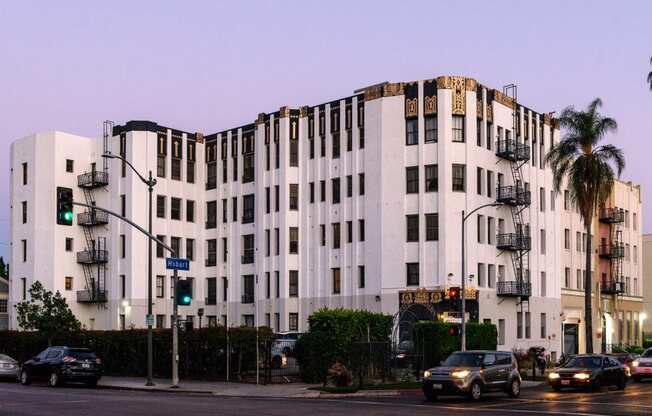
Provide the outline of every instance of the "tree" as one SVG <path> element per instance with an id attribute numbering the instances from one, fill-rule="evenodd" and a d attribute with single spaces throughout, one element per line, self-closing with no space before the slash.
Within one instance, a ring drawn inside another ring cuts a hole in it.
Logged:
<path id="1" fill-rule="evenodd" d="M 16 304 L 17 317 L 19 326 L 24 330 L 37 330 L 44 334 L 48 340 L 50 346 L 55 335 L 79 331 L 81 329 L 81 325 L 70 309 L 65 299 L 61 295 L 59 291 L 54 294 L 50 291 L 46 290 L 40 282 L 36 281 L 32 285 L 29 290 L 30 299 Z"/>
<path id="2" fill-rule="evenodd" d="M 7 277 L 8 273 L 7 274 L 7 269 L 6 265 L 2 256 L 0 256 L 0 277 Z"/>
<path id="3" fill-rule="evenodd" d="M 598 145 L 606 134 L 617 130 L 616 120 L 601 115 L 597 110 L 602 104 L 601 98 L 595 98 L 584 111 L 579 111 L 570 106 L 563 110 L 559 118 L 560 125 L 567 131 L 561 141 L 552 148 L 546 156 L 546 160 L 553 170 L 553 180 L 555 191 L 559 193 L 562 186 L 566 181 L 571 202 L 578 207 L 586 229 L 585 292 L 585 325 L 586 353 L 593 353 L 592 305 L 591 300 L 591 258 L 593 254 L 591 247 L 591 230 L 593 215 L 596 209 L 604 203 L 612 190 L 615 176 L 612 163 L 616 168 L 619 177 L 625 166 L 625 162 L 622 150 L 611 144 Z"/>

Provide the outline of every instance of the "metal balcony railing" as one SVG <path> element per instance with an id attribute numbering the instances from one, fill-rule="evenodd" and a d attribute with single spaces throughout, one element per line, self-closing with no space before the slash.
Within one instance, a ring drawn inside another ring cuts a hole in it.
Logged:
<path id="1" fill-rule="evenodd" d="M 624 210 L 617 208 L 601 208 L 599 211 L 599 221 L 605 223 L 619 223 L 624 222 Z"/>
<path id="2" fill-rule="evenodd" d="M 241 303 L 246 304 L 253 304 L 254 302 L 254 293 L 246 293 L 242 295 L 241 299 Z"/>
<path id="3" fill-rule="evenodd" d="M 108 296 L 108 292 L 104 290 L 82 290 L 77 292 L 77 303 L 102 303 L 107 302 Z"/>
<path id="4" fill-rule="evenodd" d="M 496 292 L 498 296 L 523 297 L 527 297 L 531 296 L 531 283 L 524 281 L 498 281 L 497 284 L 497 290 Z"/>
<path id="5" fill-rule="evenodd" d="M 77 217 L 78 219 L 77 221 L 79 225 L 85 226 L 89 226 L 102 225 L 108 224 L 109 220 L 109 216 L 106 212 L 98 210 L 93 210 L 79 213 Z"/>
<path id="6" fill-rule="evenodd" d="M 512 161 L 525 161 L 529 160 L 530 156 L 530 146 L 525 144 L 519 143 L 512 139 L 508 140 L 506 139 L 496 141 L 496 156 Z"/>
<path id="7" fill-rule="evenodd" d="M 599 247 L 599 256 L 605 258 L 620 258 L 624 257 L 625 251 L 623 243 L 612 242 L 612 243 L 601 244 Z"/>
<path id="8" fill-rule="evenodd" d="M 496 201 L 501 203 L 514 206 L 523 205 L 530 205 L 531 201 L 531 192 L 520 186 L 511 185 L 507 186 L 499 186 L 497 189 L 497 194 Z"/>
<path id="9" fill-rule="evenodd" d="M 100 171 L 90 171 L 82 174 L 78 176 L 78 186 L 84 188 L 95 188 L 104 186 L 108 185 L 109 181 L 109 176 L 108 172 Z"/>
<path id="10" fill-rule="evenodd" d="M 601 293 L 606 294 L 621 294 L 625 292 L 623 282 L 612 279 L 602 279 L 600 289 L 601 287 Z"/>
<path id="11" fill-rule="evenodd" d="M 497 248 L 501 250 L 511 250 L 515 251 L 526 250 L 530 250 L 531 246 L 531 237 L 528 235 L 524 235 L 521 233 L 505 233 L 497 235 Z"/>
<path id="12" fill-rule="evenodd" d="M 85 250 L 77 252 L 77 263 L 84 264 L 99 264 L 108 262 L 108 250 Z"/>

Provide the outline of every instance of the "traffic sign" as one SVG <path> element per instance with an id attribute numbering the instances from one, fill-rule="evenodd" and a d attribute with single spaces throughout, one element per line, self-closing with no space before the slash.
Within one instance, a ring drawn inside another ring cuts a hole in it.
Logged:
<path id="1" fill-rule="evenodd" d="M 189 271 L 189 260 L 187 259 L 175 258 L 166 258 L 166 269 L 175 270 Z"/>
<path id="2" fill-rule="evenodd" d="M 146 314 L 146 326 L 154 326 L 154 316 L 152 314 L 148 314 L 147 316 Z"/>

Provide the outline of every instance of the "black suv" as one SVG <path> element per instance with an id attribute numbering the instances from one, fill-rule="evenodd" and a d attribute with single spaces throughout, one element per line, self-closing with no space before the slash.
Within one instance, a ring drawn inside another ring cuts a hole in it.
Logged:
<path id="1" fill-rule="evenodd" d="M 423 393 L 428 400 L 435 400 L 438 395 L 457 394 L 466 395 L 473 400 L 479 400 L 485 391 L 502 391 L 515 398 L 519 396 L 520 392 L 521 378 L 517 368 L 517 361 L 511 352 L 491 351 L 469 351 L 461 352 L 457 351 L 451 354 L 440 366 L 425 371 L 423 379 Z"/>
<path id="2" fill-rule="evenodd" d="M 95 353 L 88 349 L 82 348 L 73 348 L 61 346 L 47 348 L 35 357 L 23 363 L 20 373 L 20 382 L 24 385 L 28 385 L 32 380 L 39 379 L 46 379 L 53 388 L 67 382 L 82 382 L 92 387 L 96 385 L 102 375 L 102 363 Z"/>

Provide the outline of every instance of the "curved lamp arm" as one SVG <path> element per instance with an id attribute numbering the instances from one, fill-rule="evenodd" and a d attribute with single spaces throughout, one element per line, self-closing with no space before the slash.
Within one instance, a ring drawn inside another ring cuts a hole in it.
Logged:
<path id="1" fill-rule="evenodd" d="M 139 178 L 142 182 L 149 186 L 154 186 L 156 183 L 156 179 L 152 179 L 151 182 L 147 179 L 142 176 L 128 160 L 119 155 L 115 155 L 111 153 L 104 153 L 101 157 L 112 159 L 118 159 L 126 163 Z"/>

